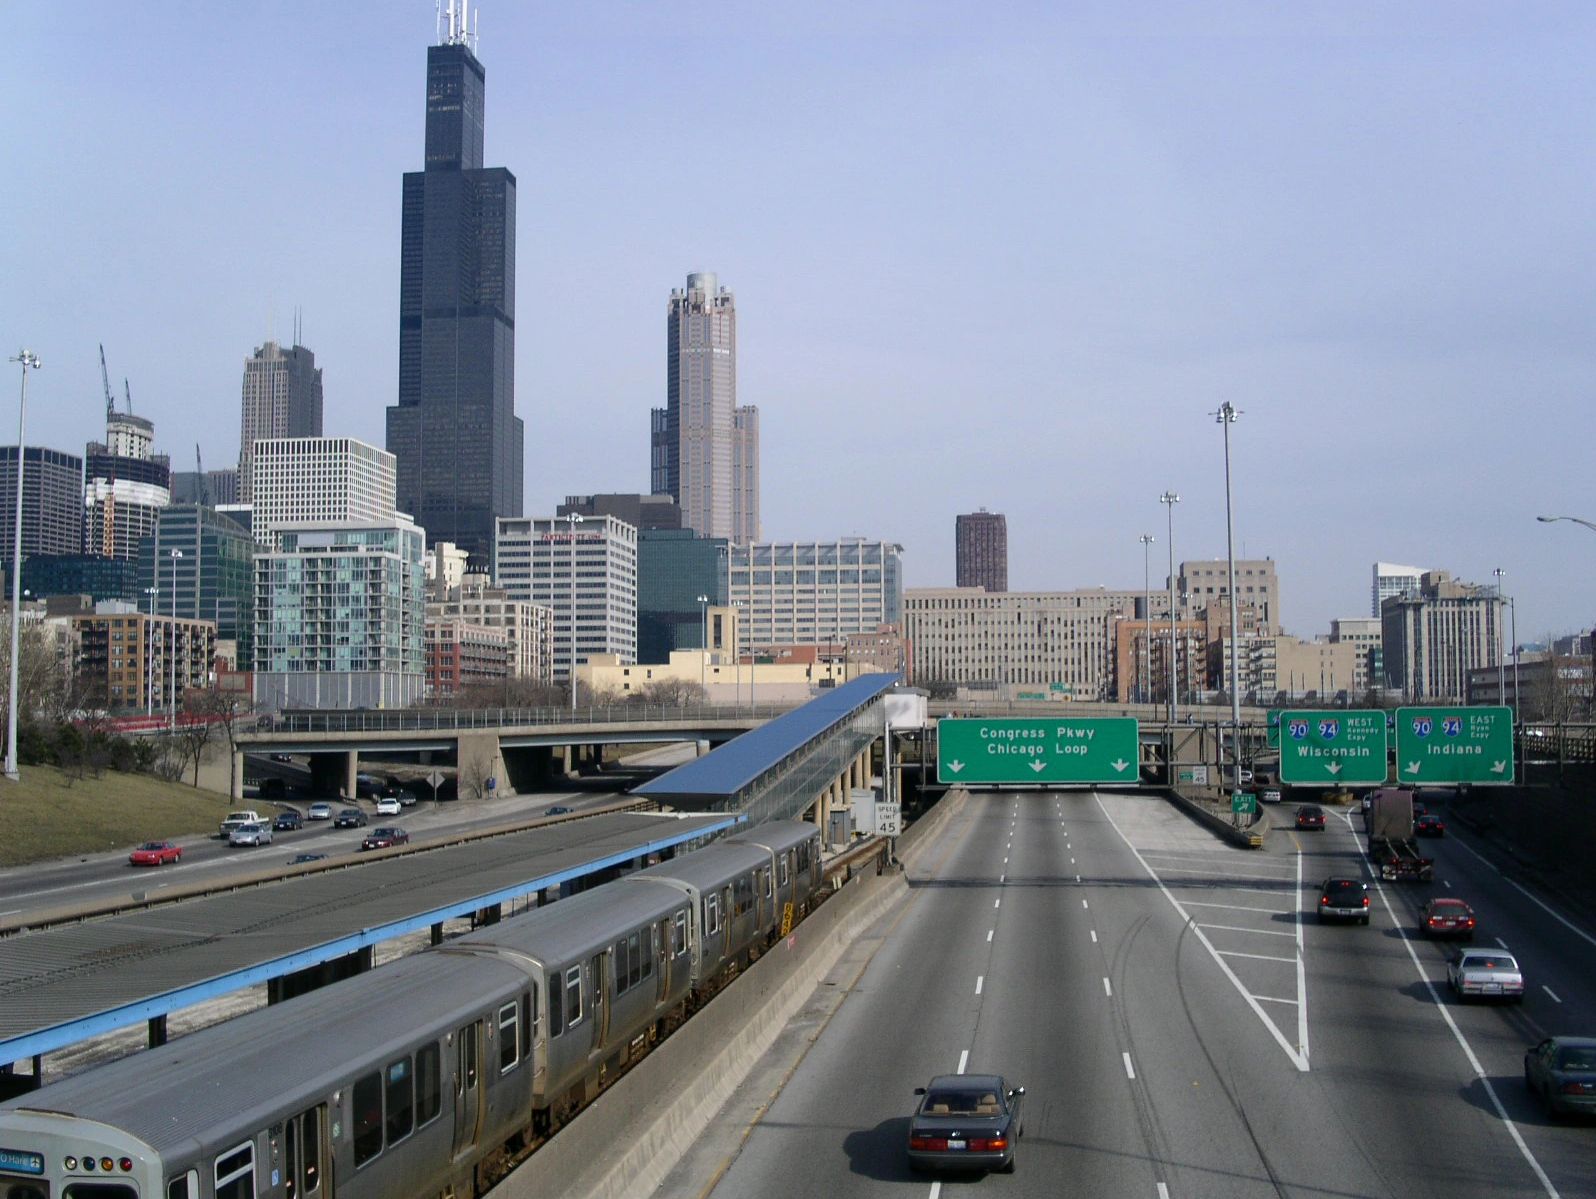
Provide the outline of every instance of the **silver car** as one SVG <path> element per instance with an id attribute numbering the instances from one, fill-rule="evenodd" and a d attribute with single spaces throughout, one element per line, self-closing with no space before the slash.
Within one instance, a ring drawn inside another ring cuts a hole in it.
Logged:
<path id="1" fill-rule="evenodd" d="M 1524 981 L 1519 965 L 1513 955 L 1503 950 L 1474 949 L 1461 951 L 1448 963 L 1448 980 L 1455 995 L 1461 999 L 1476 998 L 1502 999 L 1512 1002 L 1522 1002 L 1524 995 Z"/>
<path id="2" fill-rule="evenodd" d="M 252 823 L 237 826 L 230 833 L 229 842 L 231 846 L 247 846 L 256 847 L 268 844 L 272 842 L 272 829 L 268 823 Z"/>

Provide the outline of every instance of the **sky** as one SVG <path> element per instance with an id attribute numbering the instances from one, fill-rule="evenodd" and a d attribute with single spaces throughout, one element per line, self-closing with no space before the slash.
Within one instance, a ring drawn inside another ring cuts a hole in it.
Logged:
<path id="1" fill-rule="evenodd" d="M 1226 555 L 1224 444 L 1213 411 L 1229 400 L 1236 555 L 1275 558 L 1287 631 L 1323 635 L 1332 617 L 1367 616 L 1375 560 L 1437 568 L 1486 584 L 1503 568 L 1522 642 L 1596 622 L 1596 532 L 1536 514 L 1596 517 L 1590 460 L 1596 379 L 1596 121 L 1596 7 L 1585 3 L 1233 2 L 619 4 L 484 1 L 478 54 L 486 70 L 486 160 L 518 178 L 516 408 L 526 423 L 525 512 L 548 515 L 566 494 L 648 489 L 649 408 L 665 404 L 665 302 L 691 271 L 714 271 L 737 298 L 739 402 L 760 408 L 763 534 L 769 539 L 880 537 L 901 543 L 909 587 L 954 583 L 954 515 L 981 507 L 1007 514 L 1011 589 L 1140 588 L 1143 532 L 1153 533 L 1152 586 L 1162 583 L 1170 543 L 1160 493 L 1173 489 L 1176 560 Z M 177 469 L 236 463 L 243 360 L 268 336 L 291 341 L 295 311 L 325 377 L 325 432 L 384 444 L 384 409 L 396 400 L 401 173 L 422 166 L 426 47 L 437 35 L 430 3 L 84 3 L 13 8 L 0 93 L 0 347 L 44 360 L 29 382 L 27 442 L 78 452 L 104 430 L 97 344 Z M 19 367 L 0 375 L 0 439 L 12 442 Z"/>

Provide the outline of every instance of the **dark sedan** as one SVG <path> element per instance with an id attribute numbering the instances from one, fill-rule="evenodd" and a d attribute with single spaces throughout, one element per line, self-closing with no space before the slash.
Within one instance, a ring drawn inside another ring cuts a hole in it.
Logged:
<path id="1" fill-rule="evenodd" d="M 369 850 L 385 848 L 409 843 L 410 837 L 405 830 L 395 827 L 377 827 L 367 834 L 361 845 L 361 850 Z"/>
<path id="2" fill-rule="evenodd" d="M 1415 835 L 1440 837 L 1445 835 L 1445 825 L 1438 815 L 1428 813 L 1417 817 L 1414 826 Z"/>
<path id="3" fill-rule="evenodd" d="M 1477 921 L 1472 908 L 1460 898 L 1438 897 L 1427 901 L 1422 910 L 1420 920 L 1420 931 L 1430 937 L 1454 937 L 1471 942 L 1475 934 Z"/>
<path id="4" fill-rule="evenodd" d="M 296 831 L 303 828 L 303 817 L 297 809 L 288 809 L 279 813 L 274 819 L 272 823 L 274 831 Z"/>
<path id="5" fill-rule="evenodd" d="M 1312 804 L 1298 806 L 1295 812 L 1295 824 L 1298 829 L 1312 829 L 1321 830 L 1325 828 L 1326 818 L 1323 810 L 1320 806 Z"/>
<path id="6" fill-rule="evenodd" d="M 1013 1171 L 1015 1142 L 1023 1135 L 1022 1107 L 1024 1087 L 1010 1089 L 1003 1077 L 995 1075 L 965 1074 L 934 1077 L 926 1088 L 916 1088 L 921 1100 L 910 1120 L 907 1158 L 912 1169 L 948 1169 Z"/>
<path id="7" fill-rule="evenodd" d="M 1525 1053 L 1524 1067 L 1526 1086 L 1542 1103 L 1548 1115 L 1554 1118 L 1565 1114 L 1596 1115 L 1596 1037 L 1554 1036 L 1543 1041 Z"/>
<path id="8" fill-rule="evenodd" d="M 339 810 L 334 818 L 334 827 L 342 828 L 349 827 L 365 827 L 369 822 L 363 811 L 357 808 L 344 808 Z"/>
<path id="9" fill-rule="evenodd" d="M 1329 877 L 1322 884 L 1317 910 L 1320 921 L 1347 920 L 1369 925 L 1370 920 L 1370 899 L 1368 886 L 1362 879 L 1341 877 Z"/>

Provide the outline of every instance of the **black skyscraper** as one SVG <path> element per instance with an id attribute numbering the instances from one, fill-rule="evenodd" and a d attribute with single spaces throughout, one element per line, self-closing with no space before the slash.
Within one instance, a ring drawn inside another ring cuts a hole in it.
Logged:
<path id="1" fill-rule="evenodd" d="M 386 448 L 397 458 L 397 505 L 425 528 L 429 541 L 453 541 L 470 553 L 473 564 L 488 568 L 497 517 L 522 514 L 523 422 L 514 414 L 514 331 L 515 179 L 506 168 L 483 169 L 485 74 L 464 33 L 451 31 L 442 44 L 429 47 L 424 171 L 404 175 L 402 213 L 399 402 L 387 410 Z"/>

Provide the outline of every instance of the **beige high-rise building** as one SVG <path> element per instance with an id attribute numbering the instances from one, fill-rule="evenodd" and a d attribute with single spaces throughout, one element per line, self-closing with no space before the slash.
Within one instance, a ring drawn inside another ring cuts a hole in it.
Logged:
<path id="1" fill-rule="evenodd" d="M 1244 614 L 1249 604 L 1257 610 L 1257 622 L 1261 633 L 1279 633 L 1281 626 L 1278 579 L 1272 559 L 1253 560 L 1237 559 L 1235 563 L 1237 590 L 1240 602 L 1237 615 Z M 1177 578 L 1177 589 L 1184 598 L 1181 615 L 1188 618 L 1209 608 L 1220 609 L 1229 590 L 1227 559 L 1181 562 Z"/>
<path id="2" fill-rule="evenodd" d="M 1466 702 L 1468 673 L 1473 668 L 1496 665 L 1504 657 L 1503 612 L 1506 603 L 1497 588 L 1459 582 L 1446 571 L 1428 571 L 1422 576 L 1418 591 L 1386 598 L 1382 604 L 1382 645 L 1386 685 L 1401 692 L 1408 701 L 1443 700 Z"/>
<path id="3" fill-rule="evenodd" d="M 254 495 L 251 531 L 259 544 L 272 549 L 277 531 L 292 524 L 391 521 L 395 515 L 396 468 L 393 454 L 353 438 L 304 437 L 259 440 L 254 445 Z"/>
<path id="4" fill-rule="evenodd" d="M 245 503 L 253 502 L 254 443 L 263 439 L 321 437 L 323 430 L 323 394 L 321 369 L 315 367 L 313 351 L 298 345 L 286 349 L 269 339 L 246 360 L 243 380 L 238 489 L 238 499 Z"/>
<path id="5" fill-rule="evenodd" d="M 1339 618 L 1331 621 L 1330 642 L 1353 645 L 1355 651 L 1353 688 L 1359 696 L 1365 695 L 1371 687 L 1384 686 L 1383 674 L 1382 633 L 1381 620 L 1377 618 Z"/>

